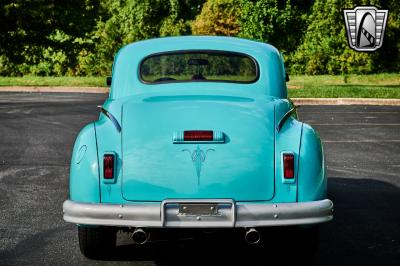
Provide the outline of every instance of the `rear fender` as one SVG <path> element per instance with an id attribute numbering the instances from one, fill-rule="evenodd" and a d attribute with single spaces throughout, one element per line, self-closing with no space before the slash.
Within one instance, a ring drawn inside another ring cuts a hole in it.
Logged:
<path id="1" fill-rule="evenodd" d="M 75 142 L 72 155 L 70 171 L 70 199 L 77 202 L 98 203 L 100 202 L 99 173 L 97 150 L 96 132 L 94 123 L 90 123 L 81 130 Z"/>
<path id="2" fill-rule="evenodd" d="M 321 200 L 326 198 L 327 190 L 327 181 L 325 168 L 323 147 L 319 135 L 311 126 L 304 124 L 300 152 L 300 163 L 298 178 L 298 202 L 308 201 Z"/>
<path id="3" fill-rule="evenodd" d="M 124 202 L 121 192 L 122 172 L 122 161 L 121 138 L 121 132 L 117 130 L 116 126 L 113 123 L 108 117 L 101 113 L 99 119 L 95 124 L 97 137 L 99 164 L 100 169 L 103 169 L 103 161 L 102 159 L 105 153 L 112 153 L 115 155 L 116 165 L 115 163 L 116 168 L 114 173 L 115 179 L 111 182 L 104 181 L 103 173 L 101 170 L 99 178 L 100 182 L 101 200 L 102 203 L 119 203 Z M 108 100 L 103 104 L 103 108 L 115 117 L 116 121 L 121 125 L 121 111 L 122 101 Z"/>
<path id="4" fill-rule="evenodd" d="M 297 199 L 297 185 L 299 166 L 298 162 L 299 158 L 303 123 L 296 120 L 298 114 L 294 111 L 291 116 L 287 118 L 280 130 L 275 129 L 276 133 L 275 134 L 275 193 L 274 202 L 295 202 Z M 283 179 L 283 153 L 286 153 L 289 152 L 293 154 L 295 159 L 294 169 L 295 171 L 295 178 L 291 181 Z M 290 109 L 294 107 L 290 101 L 286 100 L 280 100 L 275 107 L 275 126 L 276 128 L 279 122 Z"/>

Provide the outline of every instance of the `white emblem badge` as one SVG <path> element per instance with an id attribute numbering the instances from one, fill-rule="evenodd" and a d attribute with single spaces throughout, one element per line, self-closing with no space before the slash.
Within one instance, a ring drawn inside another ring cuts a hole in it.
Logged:
<path id="1" fill-rule="evenodd" d="M 360 6 L 353 9 L 343 9 L 345 20 L 349 46 L 353 49 L 357 51 L 374 51 L 382 46 L 385 28 L 388 15 L 388 10 L 379 10 L 375 7 L 371 6 Z"/>

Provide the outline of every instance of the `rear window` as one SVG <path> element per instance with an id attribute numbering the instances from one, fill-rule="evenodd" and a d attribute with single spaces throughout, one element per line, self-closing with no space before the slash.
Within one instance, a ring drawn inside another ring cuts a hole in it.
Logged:
<path id="1" fill-rule="evenodd" d="M 255 82 L 258 78 L 258 66 L 255 60 L 251 57 L 240 53 L 212 51 L 185 51 L 183 52 L 172 52 L 161 54 L 152 55 L 144 59 L 140 66 L 140 77 L 143 82 L 148 83 L 186 82 L 194 81 L 197 82 L 208 82 L 206 81 L 219 82 L 250 83 Z"/>

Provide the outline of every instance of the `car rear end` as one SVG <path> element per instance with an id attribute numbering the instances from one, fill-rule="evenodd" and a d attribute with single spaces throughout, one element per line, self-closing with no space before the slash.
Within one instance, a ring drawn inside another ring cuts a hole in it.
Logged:
<path id="1" fill-rule="evenodd" d="M 117 57 L 110 97 L 103 106 L 100 119 L 82 133 L 83 137 L 76 142 L 71 165 L 71 198 L 64 203 L 64 220 L 79 224 L 83 253 L 89 256 L 96 254 L 102 245 L 93 243 L 88 235 L 106 238 L 115 243 L 115 229 L 130 230 L 135 243 L 145 243 L 153 229 L 226 228 L 241 228 L 247 243 L 258 243 L 261 238 L 259 228 L 275 226 L 309 226 L 332 220 L 333 203 L 326 198 L 326 180 L 322 146 L 318 134 L 309 126 L 297 121 L 295 107 L 286 98 L 285 75 L 281 56 L 271 47 L 248 41 L 240 40 L 242 46 L 229 44 L 233 39 L 216 37 L 211 40 L 223 40 L 220 48 L 208 40 L 209 49 L 191 49 L 169 51 L 170 47 L 163 42 L 165 52 L 147 51 L 137 60 L 134 78 L 121 77 L 127 69 L 119 70 L 121 66 L 128 67 L 125 61 L 129 53 L 121 59 Z M 90 154 L 90 162 L 85 162 L 86 150 L 96 150 L 96 155 Z M 88 186 L 89 196 L 83 187 L 77 188 L 82 181 Z M 125 84 L 132 83 L 131 93 Z M 204 38 L 193 39 L 206 42 Z M 157 40 L 154 48 L 161 43 Z"/>

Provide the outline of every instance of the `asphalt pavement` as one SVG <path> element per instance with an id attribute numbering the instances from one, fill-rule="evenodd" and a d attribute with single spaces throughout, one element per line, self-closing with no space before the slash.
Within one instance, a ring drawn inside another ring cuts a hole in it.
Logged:
<path id="1" fill-rule="evenodd" d="M 106 261 L 95 261 L 84 258 L 79 251 L 76 227 L 62 221 L 62 203 L 68 196 L 69 163 L 74 140 L 81 127 L 98 118 L 98 107 L 106 98 L 106 94 L 22 93 L 0 93 L 0 265 L 75 265 L 79 264 L 98 265 L 190 265 L 194 264 L 207 265 L 269 265 L 277 261 L 279 265 L 284 264 L 296 248 L 288 237 L 286 255 L 278 257 L 268 250 L 244 246 L 229 240 L 211 238 L 206 241 L 183 240 L 157 243 L 139 247 L 125 240 L 124 235 L 119 235 L 117 252 Z M 312 262 L 316 265 L 400 265 L 400 106 L 302 106 L 299 110 L 300 120 L 308 123 L 318 130 L 324 143 L 328 172 L 328 194 L 335 204 L 335 219 L 321 227 L 319 250 Z"/>

